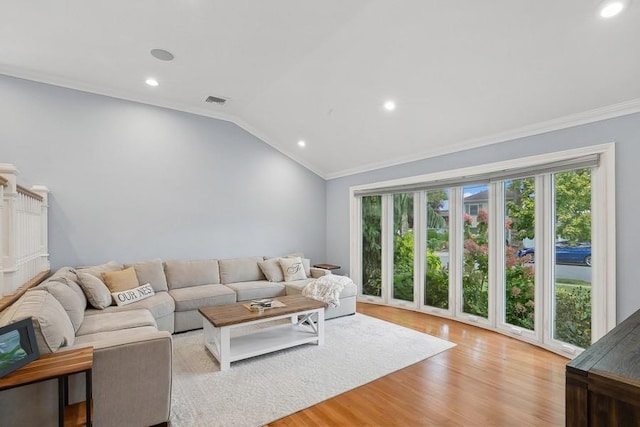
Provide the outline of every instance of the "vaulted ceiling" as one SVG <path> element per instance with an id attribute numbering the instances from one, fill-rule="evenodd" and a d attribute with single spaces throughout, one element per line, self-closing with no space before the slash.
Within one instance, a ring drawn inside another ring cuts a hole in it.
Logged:
<path id="1" fill-rule="evenodd" d="M 232 121 L 325 178 L 330 178 L 613 116 L 640 111 L 640 3 L 632 4 L 621 14 L 606 21 L 597 15 L 598 0 L 494 0 L 487 2 L 472 0 L 320 0 L 202 0 L 20 1 L 0 0 L 0 73 Z M 172 52 L 173 61 L 156 60 L 149 52 L 157 48 Z M 204 102 L 208 95 L 229 99 L 224 106 Z M 146 86 L 145 80 L 151 76 L 160 83 L 157 87 Z M 397 108 L 388 112 L 382 105 L 391 99 Z M 306 142 L 304 149 L 297 145 L 300 139 Z"/>

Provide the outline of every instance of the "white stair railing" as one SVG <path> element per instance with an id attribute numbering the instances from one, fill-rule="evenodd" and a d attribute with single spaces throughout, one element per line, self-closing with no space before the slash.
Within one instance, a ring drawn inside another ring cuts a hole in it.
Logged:
<path id="1" fill-rule="evenodd" d="M 14 165 L 0 163 L 0 297 L 13 294 L 23 285 L 50 269 L 48 249 L 48 189 L 43 186 L 33 186 L 30 190 L 17 184 L 18 172 Z"/>

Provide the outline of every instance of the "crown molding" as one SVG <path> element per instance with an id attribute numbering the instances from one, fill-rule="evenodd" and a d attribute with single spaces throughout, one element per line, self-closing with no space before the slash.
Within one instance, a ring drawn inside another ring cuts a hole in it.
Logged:
<path id="1" fill-rule="evenodd" d="M 330 180 L 390 167 L 462 151 L 491 145 L 559 130 L 632 114 L 640 112 L 640 99 L 632 100 L 542 122 L 483 137 L 475 138 L 457 143 L 450 144 L 440 149 L 429 150 L 425 152 L 369 164 L 359 167 L 328 174 L 325 179 Z"/>

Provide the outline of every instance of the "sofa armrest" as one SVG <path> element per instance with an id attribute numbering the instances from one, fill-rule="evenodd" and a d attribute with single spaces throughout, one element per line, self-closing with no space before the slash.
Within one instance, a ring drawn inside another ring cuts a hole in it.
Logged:
<path id="1" fill-rule="evenodd" d="M 93 406 L 95 425 L 106 426 L 149 426 L 167 422 L 170 414 L 171 400 L 172 362 L 172 342 L 170 333 L 163 331 L 143 331 L 134 338 L 111 339 L 96 341 L 94 345 L 93 389 Z M 70 385 L 74 396 L 84 395 L 84 375 L 78 375 Z"/>
<path id="2" fill-rule="evenodd" d="M 316 267 L 311 267 L 310 269 L 311 277 L 314 278 L 318 278 L 327 275 L 332 274 L 330 270 L 318 268 Z"/>

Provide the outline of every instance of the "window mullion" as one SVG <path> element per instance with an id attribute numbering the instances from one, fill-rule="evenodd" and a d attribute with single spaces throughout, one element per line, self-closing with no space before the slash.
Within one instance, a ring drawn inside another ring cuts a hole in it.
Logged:
<path id="1" fill-rule="evenodd" d="M 381 296 L 384 303 L 388 303 L 392 300 L 393 292 L 393 222 L 394 218 L 393 205 L 393 195 L 389 194 L 382 197 L 382 264 L 381 268 L 382 272 L 382 289 Z"/>
<path id="2" fill-rule="evenodd" d="M 426 256 L 427 226 L 428 223 L 426 206 L 427 200 L 426 192 L 415 193 L 414 206 L 414 283 L 414 298 L 417 303 L 417 307 L 421 308 L 424 307 L 425 297 Z"/>
<path id="3" fill-rule="evenodd" d="M 462 187 L 452 187 L 450 190 L 449 201 L 449 215 L 450 221 L 449 230 L 450 236 L 449 281 L 449 303 L 454 317 L 463 317 L 462 286 L 462 256 L 464 244 L 464 237 L 462 232 L 463 216 Z"/>
<path id="4" fill-rule="evenodd" d="M 504 235 L 504 200 L 502 188 L 502 182 L 493 182 L 489 188 L 489 260 L 488 319 L 490 324 L 494 327 L 504 323 L 504 258 L 504 244 L 505 240 Z"/>
<path id="5" fill-rule="evenodd" d="M 551 346 L 553 341 L 554 313 L 555 302 L 554 297 L 554 256 L 553 252 L 555 239 L 554 234 L 555 208 L 552 176 L 548 174 L 536 178 L 536 221 L 534 250 L 536 254 L 535 272 L 536 292 L 536 306 L 542 306 L 544 310 L 538 310 L 543 317 L 542 324 L 537 317 L 536 322 L 543 325 L 542 336 L 543 343 Z"/>

